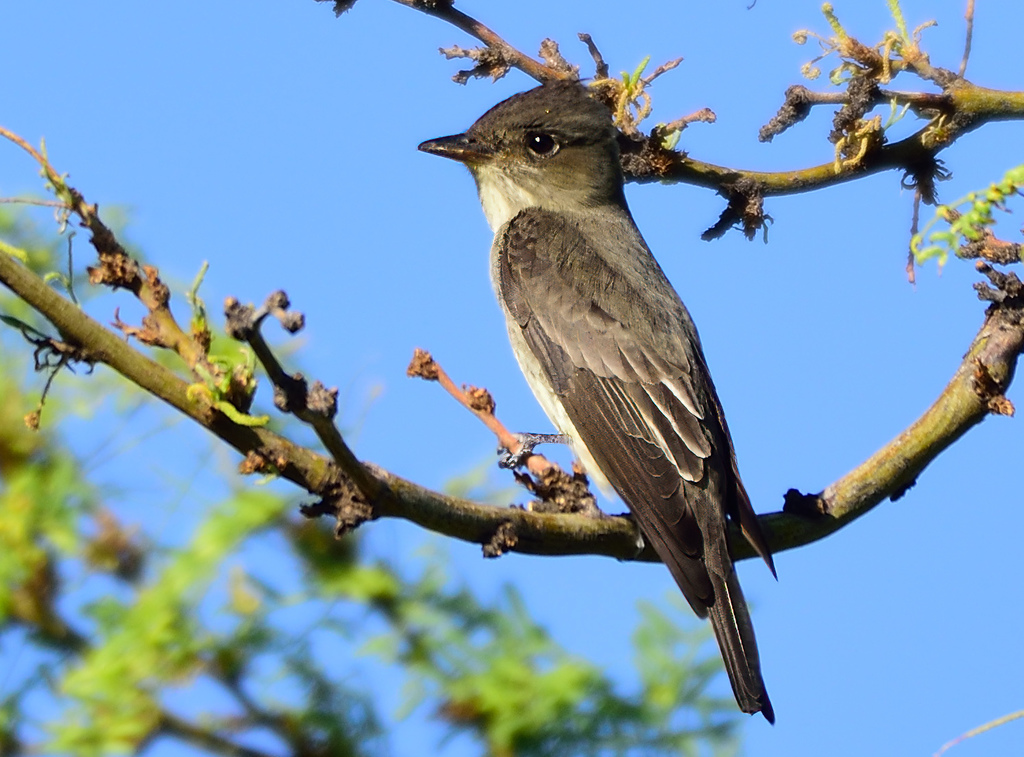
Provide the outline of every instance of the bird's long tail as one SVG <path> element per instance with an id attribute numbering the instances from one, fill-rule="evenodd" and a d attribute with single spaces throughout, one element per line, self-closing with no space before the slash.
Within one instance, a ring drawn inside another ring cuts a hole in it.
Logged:
<path id="1" fill-rule="evenodd" d="M 769 723 L 774 723 L 775 717 L 760 670 L 759 657 L 751 619 L 735 571 L 730 563 L 723 566 L 728 574 L 724 576 L 713 569 L 710 574 L 715 594 L 715 602 L 707 610 L 737 702 L 742 711 L 749 713 L 761 712 Z"/>

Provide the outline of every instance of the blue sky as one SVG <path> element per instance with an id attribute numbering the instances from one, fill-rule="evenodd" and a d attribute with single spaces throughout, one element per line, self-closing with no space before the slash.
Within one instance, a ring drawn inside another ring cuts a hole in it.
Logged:
<path id="1" fill-rule="evenodd" d="M 189 282 L 205 259 L 212 265 L 203 291 L 211 305 L 230 294 L 251 302 L 283 287 L 308 318 L 301 355 L 305 372 L 342 388 L 358 455 L 432 487 L 490 459 L 495 442 L 435 386 L 403 377 L 413 347 L 429 348 L 456 381 L 488 386 L 497 399 L 499 416 L 513 429 L 550 428 L 515 366 L 486 274 L 490 236 L 465 169 L 415 150 L 421 140 L 461 131 L 494 102 L 534 84 L 521 73 L 459 87 L 448 79 L 460 66 L 437 55 L 437 47 L 472 42 L 454 28 L 383 0 L 362 0 L 340 20 L 315 2 L 48 3 L 10 0 L 0 7 L 8 71 L 0 98 L 0 123 L 34 142 L 45 136 L 51 159 L 91 201 L 130 209 L 128 236 L 172 278 Z M 811 195 L 768 200 L 769 245 L 733 233 L 712 244 L 698 240 L 723 207 L 720 197 L 688 186 L 629 186 L 626 193 L 638 225 L 695 318 L 727 414 L 747 487 L 758 511 L 778 510 L 785 490 L 820 491 L 915 419 L 939 393 L 981 323 L 983 308 L 972 296 L 973 267 L 953 260 L 939 275 L 931 264 L 909 286 L 904 271 L 912 198 L 892 172 Z M 747 755 L 929 754 L 965 730 L 1024 706 L 1020 638 L 1024 609 L 1019 553 L 1024 517 L 1018 480 L 1022 433 L 1018 419 L 989 418 L 931 466 L 902 500 L 886 504 L 827 540 L 776 556 L 778 583 L 760 563 L 740 566 L 779 723 L 743 722 Z M 682 67 L 656 82 L 654 124 L 709 106 L 719 122 L 687 129 L 680 145 L 704 161 L 776 171 L 830 160 L 828 108 L 766 146 L 755 138 L 817 48 L 790 41 L 797 28 L 828 31 L 816 0 L 707 3 L 465 2 L 458 5 L 530 53 L 548 36 L 587 71 L 588 58 L 575 33 L 591 32 L 614 71 L 684 56 Z M 547 559 L 513 556 L 483 563 L 473 545 L 451 545 L 456 567 L 484 594 L 512 579 L 562 644 L 622 671 L 639 598 L 664 602 L 673 582 L 660 566 L 620 564 L 600 558 Z M 1016 0 L 979 3 L 969 78 L 989 87 L 1023 88 L 1018 50 L 1024 10 Z M 939 189 L 947 201 L 984 186 L 1021 160 L 1024 126 L 997 123 L 967 137 L 942 155 L 954 177 Z M 937 18 L 939 26 L 924 33 L 924 47 L 936 64 L 956 69 L 963 46 L 963 1 L 903 2 L 909 25 Z M 883 1 L 835 3 L 850 33 L 874 43 L 891 24 Z M 0 195 L 37 189 L 36 169 L 14 148 L 0 149 Z M 370 525 L 370 543 L 383 553 L 412 553 L 423 543 L 423 533 L 404 523 Z M 1019 722 L 957 747 L 956 756 L 1018 753 L 1024 736 Z M 390 740 L 393 754 L 416 754 L 425 725 L 402 724 Z M 472 745 L 459 741 L 448 753 L 473 754 Z M 197 465 L 230 467 L 229 455 Z M 1005 219 L 1002 231 L 1011 237 L 1017 216 Z M 916 89 L 919 82 L 903 77 L 895 86 Z M 895 134 L 915 128 L 910 117 Z"/>

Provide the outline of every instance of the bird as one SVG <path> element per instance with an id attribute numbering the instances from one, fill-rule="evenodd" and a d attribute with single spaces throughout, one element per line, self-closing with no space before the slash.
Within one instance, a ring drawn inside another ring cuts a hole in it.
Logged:
<path id="1" fill-rule="evenodd" d="M 494 236 L 490 254 L 491 277 L 517 361 L 536 398 L 592 479 L 618 493 L 698 617 L 709 617 L 737 703 L 742 712 L 758 713 L 774 724 L 774 712 L 763 679 L 752 622 L 735 571 L 727 537 L 727 522 L 732 519 L 775 575 L 772 556 L 740 477 L 733 444 L 692 318 L 643 239 L 626 203 L 617 134 L 610 111 L 579 81 L 551 81 L 496 104 L 463 133 L 424 141 L 418 150 L 462 162 L 474 177 L 482 208 Z"/>

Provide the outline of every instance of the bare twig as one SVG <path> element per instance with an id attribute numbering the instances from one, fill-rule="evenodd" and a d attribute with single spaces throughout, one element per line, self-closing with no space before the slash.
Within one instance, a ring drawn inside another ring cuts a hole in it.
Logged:
<path id="1" fill-rule="evenodd" d="M 440 52 L 449 60 L 457 58 L 470 59 L 475 63 L 472 68 L 458 71 L 451 79 L 457 83 L 464 85 L 473 77 L 480 78 L 490 77 L 494 82 L 506 75 L 510 67 L 503 57 L 489 47 L 464 49 L 456 45 L 446 48 L 438 48 Z"/>
<path id="2" fill-rule="evenodd" d="M 652 73 L 642 79 L 645 85 L 649 85 L 656 79 L 666 73 L 678 67 L 684 58 L 680 57 L 668 61 L 658 66 Z"/>
<path id="3" fill-rule="evenodd" d="M 995 728 L 1019 719 L 1024 718 L 1024 710 L 1019 710 L 994 720 L 972 729 L 943 745 L 932 757 L 940 757 L 953 747 L 964 741 L 982 734 Z"/>
<path id="4" fill-rule="evenodd" d="M 966 26 L 964 51 L 958 72 L 959 78 L 964 78 L 966 69 L 971 51 L 972 44 L 975 8 L 975 0 L 968 0 L 965 15 Z"/>
<path id="5" fill-rule="evenodd" d="M 419 0 L 394 0 L 400 4 L 435 17 L 451 24 L 482 42 L 490 49 L 494 51 L 510 66 L 518 69 L 540 82 L 558 79 L 570 78 L 568 73 L 545 65 L 517 50 L 492 30 L 477 20 L 455 9 L 449 2 L 423 2 Z"/>
<path id="6" fill-rule="evenodd" d="M 705 123 L 715 123 L 717 116 L 711 109 L 705 107 L 691 114 L 682 117 L 666 124 L 661 129 L 661 133 L 669 133 L 685 129 L 689 124 L 698 122 Z"/>
<path id="7" fill-rule="evenodd" d="M 46 207 L 52 207 L 70 209 L 68 205 L 59 200 L 49 200 L 34 198 L 11 197 L 9 198 L 0 198 L 0 204 L 16 204 Z"/>
<path id="8" fill-rule="evenodd" d="M 549 67 L 564 74 L 569 79 L 579 79 L 579 67 L 569 63 L 561 53 L 558 44 L 552 39 L 547 38 L 541 41 L 539 52 L 540 56 Z"/>
<path id="9" fill-rule="evenodd" d="M 312 427 L 317 436 L 345 475 L 351 479 L 362 496 L 371 506 L 381 494 L 381 483 L 368 472 L 349 447 L 334 422 L 337 408 L 337 389 L 327 389 L 317 380 L 310 388 L 301 374 L 290 374 L 286 372 L 263 337 L 260 327 L 267 315 L 275 315 L 291 334 L 302 328 L 304 321 L 300 314 L 287 312 L 290 304 L 284 292 L 279 291 L 270 295 L 260 310 L 241 305 L 235 298 L 228 298 L 225 304 L 226 330 L 231 337 L 248 343 L 265 369 L 275 389 L 274 401 L 279 410 L 291 413 Z M 327 499 L 337 498 L 342 492 L 348 497 L 353 493 L 341 486 L 338 491 L 316 492 Z"/>
<path id="10" fill-rule="evenodd" d="M 586 33 L 579 33 L 578 38 L 586 45 L 591 56 L 595 64 L 595 79 L 608 79 L 609 67 L 593 40 L 590 34 Z"/>
<path id="11" fill-rule="evenodd" d="M 7 139 L 15 144 L 31 155 L 44 169 L 47 174 L 47 179 L 51 179 L 49 173 L 53 170 L 48 161 L 44 158 L 42 154 L 23 138 L 19 135 L 12 132 L 4 127 L 0 126 L 0 136 Z"/>
<path id="12" fill-rule="evenodd" d="M 513 455 L 518 454 L 522 446 L 520 442 L 497 418 L 494 412 L 495 404 L 489 393 L 485 390 L 472 387 L 459 388 L 432 356 L 428 352 L 417 348 L 407 371 L 407 375 L 438 382 L 445 390 L 461 404 L 472 412 L 496 436 L 500 446 L 509 451 Z M 540 476 L 557 466 L 539 454 L 533 453 L 524 461 L 528 470 L 535 475 Z"/>
<path id="13" fill-rule="evenodd" d="M 920 187 L 915 187 L 910 234 L 911 241 L 919 232 L 920 210 L 922 194 Z M 912 246 L 908 243 L 908 255 L 906 265 L 906 270 L 908 281 L 912 286 L 916 284 L 915 258 Z"/>
<path id="14" fill-rule="evenodd" d="M 803 120 L 815 106 L 828 105 L 848 105 L 852 102 L 849 91 L 817 92 L 809 89 L 803 85 L 794 85 L 786 89 L 784 102 L 777 114 L 759 131 L 759 141 L 769 142 L 784 131 Z M 861 107 L 873 107 L 881 104 L 892 103 L 906 107 L 916 114 L 930 118 L 934 112 L 946 112 L 951 106 L 950 99 L 942 93 L 912 92 L 892 90 L 875 87 L 867 90 L 867 100 Z"/>

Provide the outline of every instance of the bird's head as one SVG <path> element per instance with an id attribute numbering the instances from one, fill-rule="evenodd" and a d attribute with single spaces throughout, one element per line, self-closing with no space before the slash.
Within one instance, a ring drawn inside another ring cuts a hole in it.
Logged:
<path id="1" fill-rule="evenodd" d="M 486 112 L 464 133 L 426 141 L 419 145 L 420 150 L 463 162 L 475 177 L 484 211 L 491 228 L 496 231 L 524 208 L 536 207 L 555 212 L 575 212 L 610 204 L 624 206 L 623 183 L 615 131 L 608 108 L 588 96 L 586 88 L 577 82 L 560 81 L 546 84 L 504 100 Z"/>

